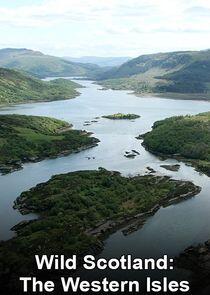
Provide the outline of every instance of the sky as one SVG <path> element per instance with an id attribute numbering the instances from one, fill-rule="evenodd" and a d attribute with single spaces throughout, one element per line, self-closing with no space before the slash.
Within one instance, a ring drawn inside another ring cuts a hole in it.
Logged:
<path id="1" fill-rule="evenodd" d="M 138 56 L 142 54 L 182 50 L 200 50 L 210 48 L 210 0 L 58 0 L 0 0 L 0 48 L 10 47 L 17 48 L 27 48 L 41 51 L 45 53 L 60 56 L 71 56 L 75 57 L 84 56 Z"/>

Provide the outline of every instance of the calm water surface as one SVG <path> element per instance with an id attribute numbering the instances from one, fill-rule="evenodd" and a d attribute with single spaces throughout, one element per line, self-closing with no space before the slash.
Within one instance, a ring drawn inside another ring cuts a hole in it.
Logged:
<path id="1" fill-rule="evenodd" d="M 170 175 L 177 179 L 190 180 L 202 187 L 201 193 L 195 197 L 179 204 L 160 209 L 153 217 L 149 218 L 142 229 L 130 235 L 125 237 L 120 230 L 106 239 L 104 251 L 99 255 L 109 257 L 118 256 L 128 253 L 142 257 L 158 257 L 166 253 L 171 256 L 176 255 L 189 245 L 198 243 L 210 238 L 210 182 L 208 177 L 199 173 L 182 163 L 179 172 L 171 172 L 159 167 L 164 163 L 177 163 L 176 160 L 170 160 L 162 161 L 145 150 L 141 145 L 141 141 L 135 139 L 136 136 L 150 130 L 155 121 L 175 115 L 194 114 L 210 110 L 210 103 L 202 101 L 171 100 L 151 97 L 143 98 L 136 97 L 124 91 L 100 90 L 100 86 L 94 84 L 90 81 L 79 82 L 86 87 L 79 90 L 82 94 L 75 99 L 51 102 L 19 105 L 1 109 L 0 114 L 16 113 L 30 115 L 42 115 L 65 120 L 72 123 L 76 129 L 85 129 L 94 133 L 94 136 L 101 140 L 97 147 L 70 156 L 47 160 L 38 163 L 24 164 L 24 169 L 5 176 L 0 176 L 0 239 L 8 239 L 14 235 L 10 228 L 24 219 L 30 219 L 36 216 L 32 214 L 24 217 L 12 208 L 14 200 L 18 197 L 21 192 L 27 190 L 39 183 L 47 181 L 52 175 L 71 171 L 93 169 L 100 167 L 121 171 L 124 175 L 133 174 L 142 174 L 147 173 L 147 166 L 154 168 L 158 174 Z M 84 127 L 84 121 L 90 121 L 99 116 L 117 112 L 138 114 L 142 117 L 134 121 L 113 121 L 101 118 L 96 122 Z M 124 157 L 125 151 L 129 151 L 134 148 L 141 153 L 134 159 L 128 159 Z"/>

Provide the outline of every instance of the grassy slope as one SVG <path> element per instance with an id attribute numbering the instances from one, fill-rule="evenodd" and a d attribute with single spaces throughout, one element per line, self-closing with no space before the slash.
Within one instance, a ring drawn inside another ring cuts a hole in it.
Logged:
<path id="1" fill-rule="evenodd" d="M 93 71 L 98 70 L 99 67 L 95 65 L 89 64 L 74 63 L 61 58 L 43 54 L 43 53 L 36 51 L 25 49 L 11 49 L 7 48 L 9 49 L 4 49 L 0 50 L 0 66 L 13 69 L 17 69 L 36 76 L 43 78 L 43 77 L 56 76 L 60 77 L 65 76 L 84 76 L 89 75 Z"/>
<path id="2" fill-rule="evenodd" d="M 100 77 L 100 79 L 104 80 L 99 83 L 108 88 L 117 89 L 124 89 L 133 90 L 139 93 L 148 93 L 146 92 L 163 93 L 167 92 L 176 93 L 196 93 L 209 94 L 210 88 L 210 51 L 206 51 L 192 52 L 189 51 L 185 52 L 162 53 L 149 55 L 143 55 L 128 62 L 119 67 L 107 72 Z"/>
<path id="3" fill-rule="evenodd" d="M 155 123 L 152 131 L 145 134 L 144 137 L 144 145 L 151 151 L 156 153 L 160 153 L 168 155 L 179 155 L 185 158 L 190 160 L 194 163 L 197 168 L 209 175 L 210 175 L 210 112 L 204 113 L 193 116 L 182 116 L 169 118 Z"/>
<path id="4" fill-rule="evenodd" d="M 2 284 L 4 279 L 9 280 L 11 275 L 17 277 L 17 272 L 22 273 L 30 273 L 31 262 L 34 258 L 34 253 L 39 254 L 57 254 L 61 253 L 68 256 L 72 254 L 80 254 L 94 246 L 100 244 L 97 238 L 87 233 L 87 230 L 108 219 L 116 220 L 128 218 L 138 213 L 146 211 L 164 199 L 168 200 L 179 195 L 197 189 L 192 183 L 188 182 L 175 181 L 166 177 L 140 176 L 129 178 L 122 177 L 118 172 L 111 172 L 101 168 L 97 171 L 79 171 L 71 173 L 54 176 L 49 181 L 21 194 L 16 203 L 17 209 L 26 208 L 30 211 L 40 213 L 42 218 L 27 225 L 19 229 L 17 237 L 0 244 L 0 272 L 7 270 L 6 276 L 1 276 Z"/>
<path id="5" fill-rule="evenodd" d="M 81 86 L 80 85 L 71 81 L 62 79 L 57 79 L 49 82 L 45 82 L 14 70 L 4 69 L 6 68 L 0 68 L 0 104 L 27 102 L 31 100 L 36 101 L 67 99 L 72 98 L 78 95 L 76 88 Z"/>
<path id="6" fill-rule="evenodd" d="M 88 136 L 86 133 L 76 130 L 68 130 L 71 126 L 66 122 L 51 118 L 20 115 L 0 115 L 0 165 L 5 166 L 15 165 L 16 163 L 28 161 L 32 159 L 38 159 L 51 156 L 55 156 L 64 151 L 69 153 L 78 149 L 79 148 L 91 145 L 96 143 L 96 139 Z"/>

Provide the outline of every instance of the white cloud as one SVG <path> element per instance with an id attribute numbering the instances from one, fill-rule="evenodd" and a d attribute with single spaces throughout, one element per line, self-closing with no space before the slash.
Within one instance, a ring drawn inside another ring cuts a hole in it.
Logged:
<path id="1" fill-rule="evenodd" d="M 117 51 L 130 53 L 139 52 L 143 50 L 151 51 L 151 49 L 155 51 L 159 48 L 165 51 L 171 48 L 179 49 L 176 47 L 197 48 L 199 44 L 201 48 L 208 46 L 207 37 L 209 33 L 210 23 L 210 12 L 210 1 L 198 0 L 174 0 L 172 1 L 164 0 L 62 0 L 45 0 L 40 4 L 28 5 L 12 8 L 0 7 L 0 23 L 12 30 L 19 30 L 19 37 L 23 35 L 24 29 L 31 29 L 32 34 L 35 39 L 31 44 L 40 44 L 43 48 L 43 40 L 39 40 L 36 36 L 41 29 L 45 30 L 51 36 L 49 48 L 54 48 L 56 52 L 72 51 L 78 49 L 76 53 L 87 50 L 94 54 L 99 50 L 110 55 L 118 52 Z M 74 45 L 70 44 L 73 38 Z M 58 44 L 64 44 L 62 47 Z M 179 41 L 182 40 L 183 44 Z"/>

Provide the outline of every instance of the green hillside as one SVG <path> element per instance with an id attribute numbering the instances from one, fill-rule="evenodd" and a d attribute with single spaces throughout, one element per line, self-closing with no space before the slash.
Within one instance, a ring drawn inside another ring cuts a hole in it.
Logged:
<path id="1" fill-rule="evenodd" d="M 206 113 L 199 114 L 195 116 L 181 116 L 169 118 L 155 123 L 151 132 L 149 132 L 143 135 L 144 140 L 143 144 L 152 152 L 157 154 L 161 154 L 169 156 L 181 157 L 186 159 L 193 163 L 198 169 L 209 175 L 210 175 L 210 112 Z"/>
<path id="2" fill-rule="evenodd" d="M 38 79 L 28 75 L 22 73 L 15 70 L 0 68 L 0 104 L 17 103 L 32 101 L 41 101 L 67 99 L 75 97 L 79 94 L 76 90 L 80 85 L 69 80 L 62 79 L 58 79 L 47 82 Z"/>
<path id="3" fill-rule="evenodd" d="M 19 49 L 7 48 L 0 50 L 0 67 L 3 67 L 13 69 L 17 69 L 33 75 L 42 78 L 56 76 L 54 77 L 75 76 L 85 76 L 89 75 L 94 72 L 100 69 L 97 65 L 89 64 L 76 63 L 57 57 L 46 55 L 40 52 L 26 49 Z"/>
<path id="4" fill-rule="evenodd" d="M 195 93 L 210 95 L 210 51 L 184 51 L 182 52 L 160 53 L 157 54 L 143 55 L 131 60 L 117 68 L 108 71 L 100 76 L 101 84 L 105 87 L 115 89 L 124 89 L 133 90 L 138 93 Z"/>
<path id="5" fill-rule="evenodd" d="M 35 161 L 48 157 L 56 156 L 60 154 L 68 154 L 79 149 L 88 147 L 96 144 L 98 140 L 90 136 L 85 132 L 71 129 L 71 125 L 66 122 L 51 118 L 43 117 L 19 115 L 0 115 L 0 171 L 5 172 L 9 172 L 15 169 L 21 168 L 22 162 Z"/>

